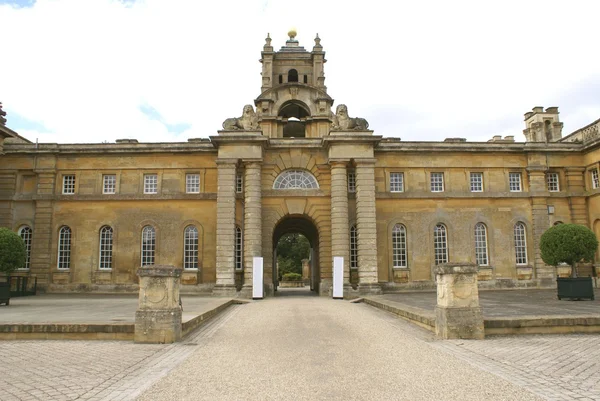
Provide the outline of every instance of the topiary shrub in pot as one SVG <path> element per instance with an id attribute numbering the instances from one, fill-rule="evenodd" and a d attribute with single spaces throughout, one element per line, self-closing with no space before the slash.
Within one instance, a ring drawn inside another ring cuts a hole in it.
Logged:
<path id="1" fill-rule="evenodd" d="M 541 257 L 546 264 L 556 266 L 563 263 L 571 265 L 571 278 L 557 278 L 558 299 L 567 298 L 578 299 L 587 298 L 594 299 L 593 285 L 591 277 L 577 277 L 577 263 L 584 261 L 593 261 L 595 253 L 598 247 L 598 241 L 594 233 L 588 228 L 584 226 L 575 224 L 559 224 L 548 229 L 541 237 L 540 245 Z"/>
<path id="2" fill-rule="evenodd" d="M 6 278 L 6 282 L 0 283 L 0 304 L 4 303 L 9 306 L 10 296 L 10 284 L 8 278 L 11 272 L 19 268 L 25 267 L 26 259 L 26 250 L 24 242 L 20 236 L 7 228 L 0 228 L 0 274 L 4 274 Z"/>

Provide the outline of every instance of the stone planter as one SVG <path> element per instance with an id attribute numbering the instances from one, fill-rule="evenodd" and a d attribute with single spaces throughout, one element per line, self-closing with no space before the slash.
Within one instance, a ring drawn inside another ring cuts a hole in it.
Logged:
<path id="1" fill-rule="evenodd" d="M 6 304 L 8 307 L 11 293 L 10 288 L 10 283 L 6 282 L 0 282 L 0 304 Z"/>
<path id="2" fill-rule="evenodd" d="M 579 299 L 588 298 L 594 301 L 594 291 L 591 277 L 579 277 L 575 278 L 557 278 L 557 296 L 560 301 L 563 298 Z"/>
<path id="3" fill-rule="evenodd" d="M 301 281 L 281 281 L 278 285 L 282 288 L 297 288 L 304 287 L 304 285 L 305 285 L 303 280 L 299 280 Z"/>

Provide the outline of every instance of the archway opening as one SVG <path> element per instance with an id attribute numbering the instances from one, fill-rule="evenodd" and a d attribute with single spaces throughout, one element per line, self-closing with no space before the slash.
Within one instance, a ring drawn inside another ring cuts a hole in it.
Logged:
<path id="1" fill-rule="evenodd" d="M 300 216 L 286 217 L 275 227 L 273 235 L 273 283 L 276 295 L 281 296 L 310 295 L 317 294 L 320 281 L 320 275 L 318 259 L 318 232 L 314 224 L 307 218 Z"/>
<path id="2" fill-rule="evenodd" d="M 284 118 L 283 135 L 284 138 L 302 138 L 306 136 L 306 129 L 305 125 L 306 117 L 310 116 L 309 108 L 297 101 L 291 101 L 284 104 L 279 111 L 278 116 L 283 117 Z"/>

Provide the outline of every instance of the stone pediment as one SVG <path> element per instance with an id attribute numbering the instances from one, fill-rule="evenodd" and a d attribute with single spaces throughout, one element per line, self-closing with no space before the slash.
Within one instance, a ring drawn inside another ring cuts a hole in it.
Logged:
<path id="1" fill-rule="evenodd" d="M 287 83 L 265 90 L 254 102 L 257 108 L 257 112 L 262 116 L 269 116 L 276 117 L 283 106 L 287 104 L 296 102 L 304 106 L 312 117 L 319 116 L 324 116 L 328 117 L 334 101 L 324 90 L 306 84 L 298 83 Z"/>

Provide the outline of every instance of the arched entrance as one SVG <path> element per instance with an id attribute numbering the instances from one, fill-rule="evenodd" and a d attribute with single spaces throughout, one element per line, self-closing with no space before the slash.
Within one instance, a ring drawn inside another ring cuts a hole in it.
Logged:
<path id="1" fill-rule="evenodd" d="M 279 285 L 276 264 L 277 258 L 276 249 L 279 241 L 283 235 L 291 233 L 299 233 L 305 236 L 309 242 L 311 248 L 309 260 L 310 278 L 310 290 L 318 294 L 319 293 L 320 279 L 319 254 L 319 237 L 317 228 L 314 224 L 308 217 L 301 215 L 291 215 L 282 219 L 275 227 L 273 231 L 273 270 L 272 274 L 273 280 L 273 285 L 276 292 Z"/>

